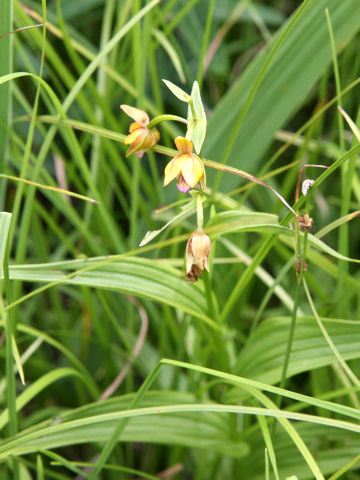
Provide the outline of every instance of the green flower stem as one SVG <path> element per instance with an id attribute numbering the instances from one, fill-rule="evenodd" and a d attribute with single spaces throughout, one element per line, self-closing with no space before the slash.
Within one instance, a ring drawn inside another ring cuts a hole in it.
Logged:
<path id="1" fill-rule="evenodd" d="M 300 292 L 300 283 L 297 281 L 294 299 L 294 303 L 291 320 L 288 339 L 284 360 L 280 385 L 280 388 L 285 388 L 286 380 L 287 373 L 290 355 L 292 347 L 293 340 L 296 321 L 298 306 L 299 306 Z M 282 397 L 280 395 L 278 405 L 280 409 Z"/>
<path id="2" fill-rule="evenodd" d="M 5 312 L 5 308 L 3 299 L 0 295 L 0 306 L 2 310 L 2 315 L 5 324 L 6 340 L 6 345 L 5 349 L 6 353 L 6 367 L 7 389 L 7 404 L 9 415 L 9 419 L 8 432 L 9 436 L 15 436 L 18 430 L 16 407 L 16 389 L 15 380 L 14 359 L 13 344 L 12 340 L 14 337 L 14 329 L 12 312 Z M 11 301 L 11 297 L 8 262 L 9 245 L 6 250 L 3 268 L 4 272 L 4 281 L 6 298 L 9 304 Z M 20 480 L 18 463 L 15 458 L 13 461 L 13 468 L 14 480 Z"/>
<path id="3" fill-rule="evenodd" d="M 213 299 L 213 295 L 210 277 L 209 272 L 204 269 L 202 276 L 204 282 L 205 292 L 208 308 L 208 313 L 211 318 L 215 320 L 215 311 Z"/>
<path id="4" fill-rule="evenodd" d="M 176 121 L 188 124 L 188 121 L 182 117 L 174 115 L 168 114 L 165 114 L 154 117 L 147 126 L 148 130 L 152 128 L 159 123 L 165 121 Z"/>
<path id="5" fill-rule="evenodd" d="M 299 303 L 300 295 L 300 287 L 304 277 L 304 269 L 305 265 L 306 253 L 308 241 L 308 232 L 306 229 L 304 232 L 302 248 L 301 249 L 300 242 L 300 235 L 298 221 L 296 221 L 297 237 L 297 251 L 294 253 L 297 255 L 299 251 L 301 260 L 300 269 L 298 275 L 293 308 L 290 326 L 288 340 L 284 360 L 281 380 L 280 384 L 280 388 L 285 388 L 286 384 L 286 380 L 290 356 L 292 348 L 294 334 Z M 306 197 L 306 205 L 305 210 L 308 215 L 310 207 L 310 192 Z M 281 406 L 282 397 L 279 397 L 278 404 L 279 409 Z"/>
<path id="6" fill-rule="evenodd" d="M 202 231 L 203 229 L 203 198 L 201 193 L 198 193 L 197 196 L 197 226 L 198 230 Z"/>

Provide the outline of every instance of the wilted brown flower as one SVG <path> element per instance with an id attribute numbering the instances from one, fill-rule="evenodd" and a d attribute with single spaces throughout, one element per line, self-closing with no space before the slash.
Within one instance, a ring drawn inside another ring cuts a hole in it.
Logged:
<path id="1" fill-rule="evenodd" d="M 211 249 L 211 242 L 209 237 L 202 231 L 195 231 L 191 236 L 187 243 L 186 250 L 186 278 L 190 281 L 197 281 L 202 272 L 204 268 L 209 272 L 209 257 Z"/>
<path id="2" fill-rule="evenodd" d="M 299 227 L 303 230 L 308 231 L 306 230 L 310 230 L 314 222 L 314 221 L 308 214 L 304 214 L 304 215 L 298 218 L 299 223 Z"/>

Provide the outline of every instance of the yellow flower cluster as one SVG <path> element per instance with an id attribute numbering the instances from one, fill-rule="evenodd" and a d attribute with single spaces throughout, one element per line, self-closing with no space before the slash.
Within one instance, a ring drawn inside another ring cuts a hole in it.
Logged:
<path id="1" fill-rule="evenodd" d="M 206 176 L 203 162 L 198 155 L 193 153 L 193 145 L 191 141 L 183 137 L 178 137 L 174 140 L 179 153 L 166 165 L 164 179 L 164 186 L 168 185 L 174 178 L 180 177 L 177 186 L 180 192 L 187 193 L 191 188 L 195 188 L 199 182 L 202 190 L 205 190 L 206 182 Z M 158 142 L 160 138 L 160 134 L 156 128 L 148 128 L 150 121 L 148 114 L 143 110 L 127 105 L 121 105 L 122 110 L 135 121 L 130 125 L 129 134 L 125 139 L 124 143 L 130 146 L 126 154 L 126 157 L 134 153 L 141 158 L 145 152 L 151 150 Z"/>

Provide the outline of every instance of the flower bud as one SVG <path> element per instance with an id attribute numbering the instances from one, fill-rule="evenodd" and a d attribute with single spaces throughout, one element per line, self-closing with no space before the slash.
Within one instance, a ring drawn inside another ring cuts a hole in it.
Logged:
<path id="1" fill-rule="evenodd" d="M 158 142 L 160 138 L 160 132 L 155 128 L 149 129 L 145 126 L 138 126 L 134 122 L 130 128 L 131 133 L 125 139 L 124 144 L 130 144 L 130 147 L 125 155 L 128 156 L 133 153 L 142 159 L 143 154 L 148 151 L 152 149 Z"/>
<path id="2" fill-rule="evenodd" d="M 202 231 L 195 231 L 191 236 L 187 243 L 186 250 L 186 278 L 190 281 L 197 281 L 202 272 L 204 268 L 209 272 L 209 257 L 211 249 L 211 242 L 208 236 Z"/>
<path id="3" fill-rule="evenodd" d="M 300 274 L 301 270 L 302 262 L 302 257 L 301 254 L 299 258 L 296 262 L 296 270 L 297 274 Z M 308 264 L 305 262 L 304 261 L 303 268 L 303 272 L 306 272 L 308 268 Z"/>

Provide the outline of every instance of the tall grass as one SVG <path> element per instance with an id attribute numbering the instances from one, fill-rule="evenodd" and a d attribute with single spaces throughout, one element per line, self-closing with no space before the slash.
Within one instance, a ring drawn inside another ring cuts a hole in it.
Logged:
<path id="1" fill-rule="evenodd" d="M 79 1 L 14 0 L 0 5 L 0 139 L 1 170 L 0 177 L 1 349 L 4 375 L 0 382 L 0 479 L 140 478 L 243 479 L 355 479 L 359 477 L 360 294 L 358 223 L 360 194 L 358 110 L 360 4 L 355 0 L 307 0 L 303 2 L 209 1 Z M 206 170 L 206 190 L 180 194 L 173 183 L 163 188 L 164 168 L 177 153 L 173 138 L 185 135 L 187 130 Z M 119 107 L 125 104 L 145 110 L 151 119 L 172 114 L 156 126 L 162 138 L 143 158 L 127 154 L 126 138 L 131 120 Z M 211 253 L 203 249 L 200 272 L 196 268 L 185 278 L 185 250 L 191 253 L 190 234 L 203 228 L 211 240 Z M 306 195 L 295 192 L 303 179 L 315 180 Z M 188 126 L 177 121 L 179 116 L 189 120 Z"/>

